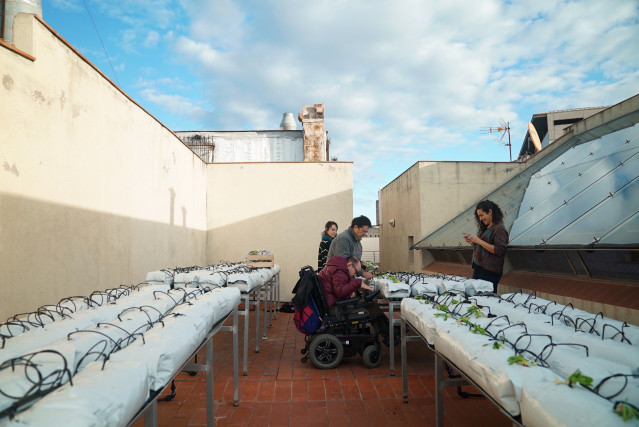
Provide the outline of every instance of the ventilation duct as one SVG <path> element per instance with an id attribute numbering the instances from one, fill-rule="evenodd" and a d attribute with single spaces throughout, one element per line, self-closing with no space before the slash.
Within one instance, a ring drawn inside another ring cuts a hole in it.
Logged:
<path id="1" fill-rule="evenodd" d="M 13 21 L 18 13 L 34 14 L 42 18 L 42 4 L 41 0 L 16 0 L 14 1 L 7 1 L 3 2 L 2 19 L 2 39 L 8 43 L 13 44 Z"/>

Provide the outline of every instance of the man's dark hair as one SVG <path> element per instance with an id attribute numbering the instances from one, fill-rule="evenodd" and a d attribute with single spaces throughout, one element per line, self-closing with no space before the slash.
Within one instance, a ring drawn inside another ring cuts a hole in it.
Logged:
<path id="1" fill-rule="evenodd" d="M 362 215 L 363 216 L 356 217 L 352 220 L 351 224 L 351 228 L 355 226 L 358 226 L 358 228 L 364 227 L 365 226 L 372 227 L 371 221 L 367 217 Z"/>
<path id="2" fill-rule="evenodd" d="M 362 262 L 355 256 L 351 256 L 347 258 L 347 262 L 351 262 L 353 264 L 357 264 L 358 262 Z"/>

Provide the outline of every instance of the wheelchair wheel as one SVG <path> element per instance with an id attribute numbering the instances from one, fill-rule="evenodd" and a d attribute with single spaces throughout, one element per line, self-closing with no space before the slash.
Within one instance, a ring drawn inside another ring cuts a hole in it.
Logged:
<path id="1" fill-rule="evenodd" d="M 330 369 L 334 368 L 340 364 L 343 358 L 344 350 L 341 341 L 333 335 L 327 334 L 323 334 L 318 336 L 311 342 L 309 350 L 310 358 L 315 366 L 320 369 Z"/>
<path id="2" fill-rule="evenodd" d="M 375 368 L 380 365 L 381 361 L 381 349 L 379 345 L 368 345 L 364 350 L 362 356 L 364 365 L 368 368 Z"/>

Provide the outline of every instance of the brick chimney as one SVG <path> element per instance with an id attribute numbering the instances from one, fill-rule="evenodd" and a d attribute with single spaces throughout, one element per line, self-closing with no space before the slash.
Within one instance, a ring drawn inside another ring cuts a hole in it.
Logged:
<path id="1" fill-rule="evenodd" d="M 304 155 L 304 161 L 327 161 L 326 136 L 324 125 L 324 104 L 315 104 L 302 107 L 302 113 L 298 113 L 298 120 L 302 123 Z"/>

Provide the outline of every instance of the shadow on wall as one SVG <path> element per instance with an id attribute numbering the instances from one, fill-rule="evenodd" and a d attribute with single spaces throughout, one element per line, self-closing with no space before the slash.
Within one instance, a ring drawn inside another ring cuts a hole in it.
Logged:
<path id="1" fill-rule="evenodd" d="M 204 264 L 205 231 L 71 207 L 0 193 L 0 322 L 17 313 L 34 311 L 44 304 L 55 304 L 62 298 L 75 295 L 84 296 L 94 291 L 143 282 L 148 271 L 169 267 L 197 265 Z M 184 219 L 181 225 L 185 224 L 186 213 L 183 209 Z"/>
<path id="2" fill-rule="evenodd" d="M 223 226 L 209 229 L 207 236 L 207 252 L 206 260 L 208 264 L 215 264 L 221 261 L 241 261 L 250 250 L 270 250 L 281 269 L 280 277 L 281 301 L 290 301 L 292 296 L 291 292 L 299 277 L 298 273 L 302 266 L 310 265 L 316 269 L 318 249 L 324 224 L 329 219 L 338 221 L 340 233 L 350 225 L 352 210 L 352 190 L 347 190 L 267 213 Z M 335 207 L 343 201 L 347 208 Z"/>

